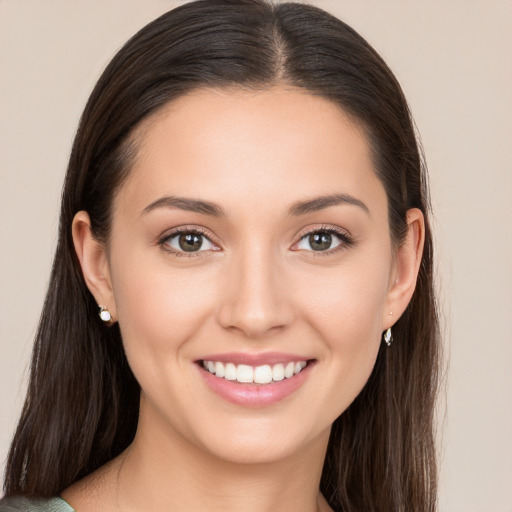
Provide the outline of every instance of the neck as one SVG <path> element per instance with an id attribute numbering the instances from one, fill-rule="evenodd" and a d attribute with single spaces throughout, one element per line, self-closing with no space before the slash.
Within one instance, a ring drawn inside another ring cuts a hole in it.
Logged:
<path id="1" fill-rule="evenodd" d="M 326 504 L 319 492 L 319 485 L 329 432 L 324 432 L 297 452 L 280 459 L 256 463 L 239 463 L 222 459 L 202 449 L 173 431 L 154 429 L 155 421 L 146 422 L 141 418 L 138 431 L 133 443 L 125 452 L 118 471 L 117 488 L 119 510 L 126 512 L 142 510 L 167 511 L 172 507 L 173 512 L 220 511 L 268 512 L 278 510 L 284 512 L 314 512 L 326 509 Z M 145 427 L 152 424 L 151 432 Z"/>

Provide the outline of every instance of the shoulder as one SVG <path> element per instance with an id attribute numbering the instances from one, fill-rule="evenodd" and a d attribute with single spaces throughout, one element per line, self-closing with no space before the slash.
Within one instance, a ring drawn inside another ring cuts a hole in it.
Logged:
<path id="1" fill-rule="evenodd" d="M 34 499 L 21 496 L 16 496 L 0 500 L 0 512 L 75 512 L 73 508 L 61 498 L 57 497 L 45 499 Z"/>

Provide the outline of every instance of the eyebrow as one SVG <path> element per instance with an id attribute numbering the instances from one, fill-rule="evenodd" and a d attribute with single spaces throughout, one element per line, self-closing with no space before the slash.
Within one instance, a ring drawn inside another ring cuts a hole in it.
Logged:
<path id="1" fill-rule="evenodd" d="M 216 217 L 222 217 L 226 215 L 223 210 L 219 205 L 206 201 L 174 196 L 165 196 L 156 200 L 144 208 L 141 215 L 148 213 L 158 208 L 165 207 L 175 209 L 179 209 Z"/>
<path id="2" fill-rule="evenodd" d="M 369 208 L 360 200 L 348 194 L 342 194 L 333 194 L 318 197 L 296 203 L 289 209 L 289 214 L 295 216 L 303 215 L 309 213 L 318 211 L 333 206 L 344 204 L 352 205 L 359 207 L 367 213 L 370 213 Z"/>
<path id="3" fill-rule="evenodd" d="M 151 203 L 142 211 L 141 215 L 146 214 L 158 208 L 168 208 L 194 212 L 215 217 L 225 217 L 226 215 L 222 207 L 214 203 L 207 201 L 181 197 L 171 196 L 164 196 Z M 360 200 L 348 194 L 333 194 L 316 197 L 308 200 L 297 202 L 290 207 L 288 214 L 294 216 L 298 216 L 322 210 L 334 206 L 345 204 L 356 206 L 360 208 L 369 214 L 369 208 Z"/>

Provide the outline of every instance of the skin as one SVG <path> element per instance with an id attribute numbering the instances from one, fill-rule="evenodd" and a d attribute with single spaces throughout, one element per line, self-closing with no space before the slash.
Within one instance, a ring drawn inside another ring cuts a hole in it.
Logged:
<path id="1" fill-rule="evenodd" d="M 140 147 L 130 175 L 115 198 L 111 240 L 107 249 L 92 237 L 87 212 L 78 212 L 72 225 L 75 245 L 86 281 L 98 304 L 107 306 L 120 325 L 127 357 L 142 389 L 139 427 L 133 444 L 117 459 L 63 492 L 63 497 L 79 512 L 93 510 L 152 511 L 241 510 L 252 512 L 330 510 L 318 489 L 331 424 L 358 395 L 372 371 L 384 332 L 401 316 L 413 294 L 423 246 L 424 226 L 421 211 L 409 210 L 407 239 L 397 248 L 392 244 L 388 223 L 386 193 L 373 168 L 365 133 L 335 103 L 282 85 L 263 91 L 231 90 L 199 90 L 175 101 L 143 123 L 135 135 Z M 263 407 L 246 407 L 229 403 L 206 387 L 195 362 L 206 354 L 232 352 L 258 354 L 274 351 L 296 354 L 315 360 L 302 386 L 282 401 Z M 176 255 L 177 240 L 158 243 L 176 227 L 200 229 L 210 240 L 190 256 Z M 220 217 L 163 205 L 144 211 L 163 196 L 175 196 L 216 203 L 225 213 Z M 298 203 L 334 193 L 352 197 L 363 204 L 340 203 L 296 215 L 289 210 Z M 328 250 L 314 251 L 307 234 L 327 228 L 339 230 Z"/>

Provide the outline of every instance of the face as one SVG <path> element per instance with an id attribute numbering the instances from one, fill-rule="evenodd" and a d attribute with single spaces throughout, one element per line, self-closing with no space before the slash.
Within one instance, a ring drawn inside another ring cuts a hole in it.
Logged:
<path id="1" fill-rule="evenodd" d="M 359 394 L 372 371 L 389 311 L 390 293 L 396 276 L 395 259 L 389 231 L 386 192 L 375 174 L 364 132 L 335 104 L 296 89 L 273 88 L 263 92 L 201 90 L 176 100 L 145 123 L 138 131 L 140 148 L 129 177 L 115 198 L 108 266 L 113 294 L 110 307 L 119 322 L 127 357 L 142 390 L 140 428 L 149 435 L 157 431 L 222 459 L 236 461 L 269 461 L 287 457 L 319 439 L 327 440 L 331 424 Z"/>

